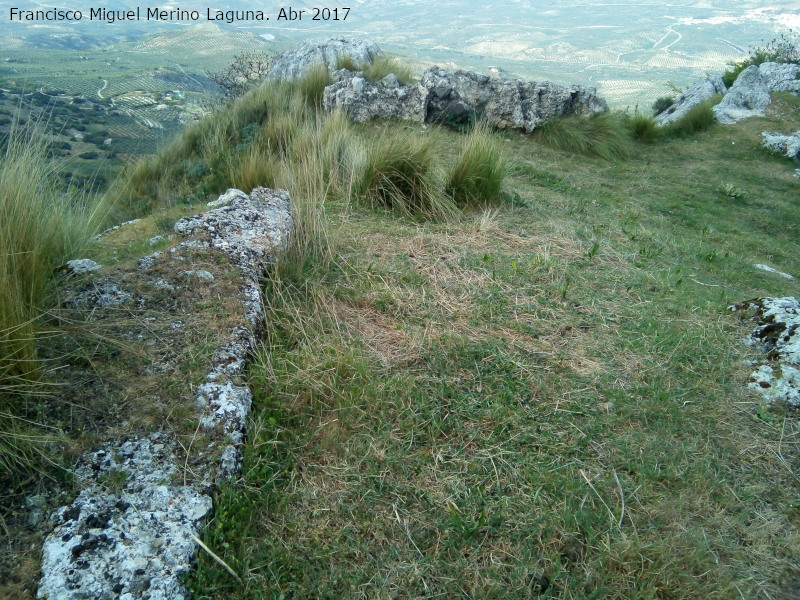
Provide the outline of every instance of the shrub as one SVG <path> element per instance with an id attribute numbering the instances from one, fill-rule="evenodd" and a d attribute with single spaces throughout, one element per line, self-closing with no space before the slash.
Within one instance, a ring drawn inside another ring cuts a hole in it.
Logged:
<path id="1" fill-rule="evenodd" d="M 607 160 L 617 159 L 627 157 L 629 150 L 628 133 L 623 115 L 607 112 L 593 117 L 573 116 L 549 121 L 537 131 L 540 139 L 549 146 L 561 150 L 583 154 L 594 155 Z"/>
<path id="2" fill-rule="evenodd" d="M 716 121 L 716 116 L 713 111 L 713 106 L 717 104 L 720 100 L 721 96 L 716 96 L 696 106 L 692 109 L 681 119 L 670 124 L 663 129 L 665 135 L 669 137 L 687 137 L 706 130 L 710 128 Z"/>
<path id="3" fill-rule="evenodd" d="M 508 163 L 497 142 L 486 123 L 481 123 L 471 132 L 465 142 L 458 160 L 448 174 L 445 191 L 457 205 L 498 202 L 501 198 L 503 184 L 508 171 Z"/>
<path id="4" fill-rule="evenodd" d="M 740 61 L 730 63 L 730 69 L 721 77 L 728 88 L 733 85 L 741 72 L 751 65 L 760 65 L 766 62 L 800 64 L 800 38 L 791 30 L 787 33 L 782 33 L 779 37 L 775 38 L 764 46 L 751 49 L 750 54 L 747 58 Z"/>
<path id="5" fill-rule="evenodd" d="M 674 103 L 674 98 L 671 96 L 661 96 L 653 103 L 652 108 L 654 116 L 658 115 L 669 109 Z"/>

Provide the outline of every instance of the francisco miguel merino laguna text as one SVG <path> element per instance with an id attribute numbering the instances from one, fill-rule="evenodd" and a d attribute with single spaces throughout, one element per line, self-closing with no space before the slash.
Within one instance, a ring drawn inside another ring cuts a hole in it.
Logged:
<path id="1" fill-rule="evenodd" d="M 138 8 L 127 10 L 111 10 L 104 8 L 90 8 L 87 16 L 79 10 L 67 10 L 55 8 L 40 10 L 30 10 L 11 7 L 10 12 L 10 21 L 33 22 L 80 21 L 85 19 L 91 21 L 104 21 L 110 24 L 119 21 L 155 20 L 160 21 L 200 21 L 204 16 L 207 21 L 223 21 L 229 23 L 240 21 L 269 21 L 270 17 L 260 10 L 221 10 L 206 8 L 205 13 L 193 10 L 150 8 Z M 295 21 L 304 19 L 318 21 L 345 21 L 351 9 L 347 7 L 335 8 L 315 8 L 297 11 L 290 6 L 279 8 L 275 20 Z"/>

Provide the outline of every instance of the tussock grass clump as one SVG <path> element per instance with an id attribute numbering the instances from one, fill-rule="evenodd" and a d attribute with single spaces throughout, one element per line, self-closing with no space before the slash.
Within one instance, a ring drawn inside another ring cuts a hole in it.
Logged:
<path id="1" fill-rule="evenodd" d="M 324 89 L 333 83 L 332 76 L 324 65 L 319 65 L 311 70 L 305 77 L 300 79 L 297 84 L 307 104 L 313 107 L 322 107 L 322 102 Z"/>
<path id="2" fill-rule="evenodd" d="M 502 196 L 502 189 L 508 170 L 508 164 L 506 158 L 487 124 L 479 124 L 467 137 L 457 162 L 448 173 L 445 191 L 457 205 L 465 205 L 498 202 Z"/>
<path id="3" fill-rule="evenodd" d="M 608 112 L 592 117 L 574 116 L 548 121 L 539 131 L 539 138 L 546 144 L 556 149 L 580 154 L 593 155 L 608 160 L 614 160 L 627 157 L 629 153 L 629 140 L 624 117 L 618 114 Z"/>
<path id="4" fill-rule="evenodd" d="M 43 447 L 51 441 L 51 436 L 33 430 L 33 424 L 25 413 L 25 398 L 41 392 L 38 382 L 42 367 L 38 356 L 36 343 L 41 334 L 42 317 L 51 299 L 53 278 L 59 267 L 78 253 L 80 249 L 101 224 L 100 214 L 88 199 L 59 191 L 57 181 L 60 165 L 48 157 L 46 141 L 34 130 L 12 132 L 0 162 L 0 478 L 12 477 L 14 472 L 28 470 L 45 455 Z"/>
<path id="5" fill-rule="evenodd" d="M 669 137 L 685 138 L 709 129 L 712 125 L 716 123 L 716 116 L 713 111 L 713 107 L 720 101 L 721 96 L 715 96 L 691 109 L 683 118 L 670 124 L 664 128 L 664 134 Z"/>
<path id="6" fill-rule="evenodd" d="M 377 57 L 369 64 L 363 67 L 364 77 L 369 81 L 374 83 L 393 73 L 403 85 L 411 85 L 415 80 L 411 68 L 395 58 L 383 55 Z"/>
<path id="7" fill-rule="evenodd" d="M 654 143 L 660 139 L 662 135 L 662 131 L 658 126 L 654 118 L 637 112 L 627 117 L 627 125 L 632 139 L 645 143 Z"/>
<path id="8" fill-rule="evenodd" d="M 381 206 L 405 214 L 419 213 L 434 216 L 443 216 L 454 211 L 452 204 L 441 192 L 436 169 L 436 157 L 435 148 L 430 140 L 403 133 L 394 133 L 374 139 L 368 146 L 362 164 L 356 168 L 356 173 L 353 187 L 354 195 L 363 199 L 369 204 Z"/>

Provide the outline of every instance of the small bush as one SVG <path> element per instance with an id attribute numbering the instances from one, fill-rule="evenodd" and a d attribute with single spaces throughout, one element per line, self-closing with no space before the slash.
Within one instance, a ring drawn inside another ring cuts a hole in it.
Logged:
<path id="1" fill-rule="evenodd" d="M 661 96 L 653 103 L 652 108 L 654 116 L 658 115 L 669 109 L 674 104 L 674 98 L 671 96 Z"/>
<path id="2" fill-rule="evenodd" d="M 392 57 L 382 55 L 377 57 L 368 65 L 364 66 L 364 77 L 369 81 L 374 83 L 379 81 L 388 75 L 393 73 L 403 85 L 408 85 L 413 84 L 415 80 L 411 68 Z"/>
<path id="3" fill-rule="evenodd" d="M 670 124 L 663 129 L 666 136 L 671 137 L 677 137 L 681 138 L 690 136 L 708 129 L 716 122 L 716 116 L 713 111 L 713 106 L 719 102 L 721 96 L 716 96 L 692 108 L 683 118 Z"/>
<path id="4" fill-rule="evenodd" d="M 769 42 L 766 46 L 752 49 L 747 59 L 731 63 L 728 71 L 723 74 L 722 78 L 727 87 L 732 86 L 743 70 L 752 65 L 760 65 L 766 62 L 800 64 L 800 40 L 791 30 L 787 33 L 783 33 Z"/>
<path id="5" fill-rule="evenodd" d="M 565 151 L 597 156 L 607 160 L 612 160 L 626 157 L 629 152 L 629 141 L 627 129 L 623 115 L 607 112 L 593 117 L 575 116 L 551 120 L 538 130 L 540 139 L 546 144 L 554 148 Z"/>
<path id="6" fill-rule="evenodd" d="M 448 174 L 445 191 L 457 205 L 463 205 L 498 202 L 502 197 L 502 187 L 508 171 L 508 164 L 497 141 L 486 124 L 479 124 L 468 136 L 457 162 Z"/>

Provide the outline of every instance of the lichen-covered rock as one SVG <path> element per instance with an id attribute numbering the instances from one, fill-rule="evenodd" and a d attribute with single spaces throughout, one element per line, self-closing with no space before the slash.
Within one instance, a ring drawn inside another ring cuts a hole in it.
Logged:
<path id="1" fill-rule="evenodd" d="M 364 122 L 374 119 L 397 119 L 420 122 L 424 122 L 426 115 L 427 90 L 419 84 L 408 86 L 401 86 L 395 76 L 393 80 L 387 77 L 376 84 L 371 83 L 359 76 L 343 77 L 339 82 L 325 88 L 323 96 L 323 106 L 330 111 L 338 108 L 346 111 L 353 121 Z"/>
<path id="2" fill-rule="evenodd" d="M 725 84 L 720 76 L 712 76 L 692 86 L 675 98 L 672 105 L 667 109 L 655 117 L 656 121 L 659 126 L 665 126 L 684 118 L 688 112 L 703 102 L 719 94 L 725 94 L 727 90 Z"/>
<path id="3" fill-rule="evenodd" d="M 495 127 L 503 129 L 515 129 L 531 132 L 549 119 L 571 115 L 594 115 L 608 110 L 607 102 L 597 96 L 595 89 L 578 86 L 562 86 L 547 82 L 529 82 L 521 79 L 495 78 L 477 72 L 461 70 L 453 71 L 434 66 L 424 73 L 419 83 L 407 86 L 401 85 L 395 77 L 388 77 L 377 84 L 372 84 L 355 75 L 325 89 L 324 104 L 328 111 L 343 107 L 357 122 L 378 118 L 397 118 L 421 122 L 444 122 L 454 124 L 466 124 L 482 118 Z"/>
<path id="4" fill-rule="evenodd" d="M 776 133 L 766 132 L 762 132 L 762 145 L 768 149 L 779 153 L 789 158 L 800 161 L 800 130 L 790 135 L 784 135 Z"/>
<path id="5" fill-rule="evenodd" d="M 596 95 L 596 89 L 579 86 L 563 86 L 548 82 L 534 82 L 508 78 L 495 78 L 476 72 L 463 70 L 451 71 L 438 67 L 432 67 L 425 72 L 420 83 L 428 92 L 426 122 L 456 122 L 477 117 L 485 118 L 491 125 L 503 129 L 517 129 L 530 132 L 550 119 L 572 115 L 594 115 L 608 110 L 607 102 Z"/>
<path id="6" fill-rule="evenodd" d="M 83 489 L 71 505 L 60 509 L 53 517 L 55 528 L 44 543 L 42 567 L 43 575 L 36 597 L 49 600 L 76 599 L 110 600 L 120 598 L 142 598 L 145 591 L 151 600 L 176 600 L 186 597 L 180 578 L 187 573 L 193 561 L 196 545 L 192 537 L 198 535 L 201 523 L 211 510 L 212 501 L 208 490 L 176 483 L 178 459 L 174 442 L 157 433 L 147 438 L 109 445 L 84 457 L 74 472 Z"/>
<path id="7" fill-rule="evenodd" d="M 89 259 L 75 259 L 67 262 L 67 269 L 76 275 L 82 275 L 99 270 L 103 267 L 96 262 Z"/>
<path id="8" fill-rule="evenodd" d="M 305 76 L 316 66 L 323 65 L 331 72 L 337 71 L 339 59 L 343 57 L 350 57 L 355 64 L 364 64 L 372 62 L 376 57 L 383 54 L 379 47 L 372 41 L 368 39 L 358 39 L 348 40 L 337 38 L 329 38 L 323 40 L 304 42 L 294 49 L 280 54 L 274 60 L 267 79 L 284 80 L 296 79 Z"/>
<path id="9" fill-rule="evenodd" d="M 249 197 L 239 190 L 229 190 L 221 197 L 230 197 L 230 204 L 196 216 L 181 219 L 174 225 L 174 230 L 181 235 L 193 235 L 204 234 L 210 237 L 210 245 L 230 256 L 246 272 L 256 274 L 263 262 L 269 262 L 288 242 L 290 233 L 293 229 L 293 220 L 290 207 L 289 194 L 284 190 L 275 191 L 264 188 L 255 188 Z"/>
<path id="10" fill-rule="evenodd" d="M 755 116 L 763 116 L 766 108 L 771 102 L 771 93 L 778 92 L 791 92 L 800 95 L 800 82 L 797 78 L 800 71 L 800 65 L 774 63 L 767 62 L 760 65 L 752 65 L 742 71 L 721 102 L 714 109 L 718 122 L 725 124 L 733 124 L 743 119 Z"/>
<path id="11" fill-rule="evenodd" d="M 765 352 L 770 362 L 757 367 L 751 377 L 750 388 L 762 395 L 767 402 L 781 401 L 800 409 L 800 301 L 793 297 L 763 298 L 755 299 L 733 307 L 732 310 L 751 310 L 755 312 L 756 326 L 748 341 Z"/>

